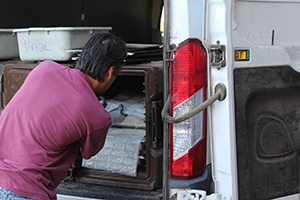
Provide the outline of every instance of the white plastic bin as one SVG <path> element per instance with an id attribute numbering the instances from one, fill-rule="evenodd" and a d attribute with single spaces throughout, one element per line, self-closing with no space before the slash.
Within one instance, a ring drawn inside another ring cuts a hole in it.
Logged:
<path id="1" fill-rule="evenodd" d="M 23 61 L 34 61 L 47 60 L 62 61 L 66 61 L 70 60 L 73 54 L 72 52 L 67 50 L 81 49 L 92 35 L 97 33 L 104 32 L 108 32 L 113 29 L 110 27 L 57 27 L 53 28 L 39 28 L 17 29 L 12 31 L 17 34 L 18 43 L 20 58 Z"/>
<path id="2" fill-rule="evenodd" d="M 17 37 L 14 32 L 13 34 L 13 29 L 0 29 L 0 60 L 10 59 L 19 57 L 18 45 L 17 41 Z"/>

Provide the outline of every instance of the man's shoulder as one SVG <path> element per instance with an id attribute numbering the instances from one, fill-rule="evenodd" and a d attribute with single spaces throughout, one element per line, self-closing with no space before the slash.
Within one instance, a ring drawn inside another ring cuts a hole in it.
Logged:
<path id="1" fill-rule="evenodd" d="M 66 67 L 56 62 L 49 60 L 45 60 L 37 65 L 34 70 L 35 72 L 35 74 L 41 75 L 45 74 L 46 75 L 50 75 L 61 74 L 64 70 L 65 72 Z"/>
<path id="2" fill-rule="evenodd" d="M 51 60 L 44 60 L 46 61 L 42 61 L 37 67 L 41 67 L 45 68 L 52 67 L 52 68 L 55 67 L 64 67 L 64 66 L 58 63 Z"/>

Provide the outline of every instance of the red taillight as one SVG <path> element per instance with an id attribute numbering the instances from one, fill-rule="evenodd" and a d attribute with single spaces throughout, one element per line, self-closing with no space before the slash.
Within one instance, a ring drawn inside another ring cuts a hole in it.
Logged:
<path id="1" fill-rule="evenodd" d="M 207 76 L 206 65 L 207 67 L 207 56 L 206 51 L 199 39 L 188 39 L 179 45 L 175 50 L 175 61 L 171 62 L 170 69 L 170 95 L 171 99 L 170 110 L 173 117 L 179 116 L 191 110 L 206 100 Z M 206 161 L 206 111 L 206 109 L 193 117 L 183 122 L 176 124 L 171 124 L 170 131 L 170 178 L 192 178 L 200 175 L 205 171 Z"/>

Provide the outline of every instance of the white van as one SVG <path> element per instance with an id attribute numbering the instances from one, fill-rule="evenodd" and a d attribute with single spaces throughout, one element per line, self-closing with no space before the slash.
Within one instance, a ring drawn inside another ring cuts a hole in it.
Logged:
<path id="1" fill-rule="evenodd" d="M 171 0 L 165 2 L 165 47 L 170 56 L 165 59 L 166 74 L 165 79 L 165 100 L 170 92 L 170 114 L 177 117 L 172 119 L 165 113 L 164 121 L 180 121 L 186 117 L 181 115 L 194 108 L 207 99 L 211 98 L 207 104 L 212 104 L 205 110 L 185 121 L 167 126 L 170 131 L 164 135 L 166 139 L 169 134 L 170 164 L 164 168 L 170 171 L 169 188 L 164 194 L 182 199 L 272 199 L 276 198 L 293 199 L 299 199 L 299 166 L 298 149 L 300 144 L 299 129 L 300 112 L 299 108 L 300 88 L 300 26 L 299 17 L 300 1 L 294 0 L 287 1 L 281 0 L 208 0 L 204 1 L 192 0 Z M 211 162 L 212 194 L 206 194 L 200 185 L 205 178 Z M 203 105 L 195 109 L 201 110 L 208 105 Z M 165 140 L 165 151 L 169 142 Z"/>
<path id="2" fill-rule="evenodd" d="M 123 77 L 120 84 L 115 87 L 116 91 L 122 89 L 124 81 L 145 95 L 142 107 L 146 109 L 145 125 L 136 129 L 146 131 L 145 138 L 140 140 L 138 163 L 132 176 L 81 166 L 82 158 L 78 157 L 71 169 L 65 181 L 60 184 L 57 190 L 59 200 L 83 199 L 170 200 L 266 200 L 270 199 L 299 200 L 299 162 L 300 128 L 300 0 L 111 0 L 107 1 L 83 0 L 52 0 L 50 5 L 40 1 L 29 1 L 17 0 L 18 4 L 13 1 L 2 2 L 0 28 L 109 26 L 116 35 L 123 37 L 128 45 L 142 50 L 139 55 L 122 69 L 119 77 Z M 4 106 L 14 94 L 29 71 L 36 66 L 36 62 L 24 62 L 14 60 L 2 62 L 4 82 L 1 86 Z M 62 63 L 72 67 L 74 60 Z M 143 56 L 143 61 L 138 60 Z"/>

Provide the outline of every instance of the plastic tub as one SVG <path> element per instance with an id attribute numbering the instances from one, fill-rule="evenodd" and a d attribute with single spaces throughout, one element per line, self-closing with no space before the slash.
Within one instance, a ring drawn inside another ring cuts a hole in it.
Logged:
<path id="1" fill-rule="evenodd" d="M 15 33 L 13 33 L 13 29 L 0 29 L 0 60 L 10 59 L 19 57 L 18 45 L 17 40 Z"/>
<path id="2" fill-rule="evenodd" d="M 70 50 L 81 49 L 92 35 L 97 33 L 104 32 L 108 32 L 113 29 L 110 27 L 56 27 L 54 28 L 39 28 L 17 29 L 12 31 L 17 34 L 17 36 L 20 58 L 23 61 L 37 61 L 44 60 L 65 61 L 70 60 L 73 54 Z"/>

